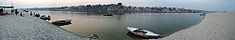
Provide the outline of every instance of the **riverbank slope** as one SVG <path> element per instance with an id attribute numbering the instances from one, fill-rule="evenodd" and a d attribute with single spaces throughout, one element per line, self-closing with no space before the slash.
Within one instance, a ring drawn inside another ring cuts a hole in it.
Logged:
<path id="1" fill-rule="evenodd" d="M 36 17 L 30 16 L 29 14 L 25 13 L 24 12 L 24 17 L 17 15 L 17 16 L 13 14 L 7 15 L 0 15 L 0 40 L 86 40 L 90 38 L 88 38 L 82 37 L 78 35 L 72 33 L 62 29 L 44 20 L 42 20 Z"/>
<path id="2" fill-rule="evenodd" d="M 235 14 L 234 12 L 232 13 L 213 13 L 207 14 L 203 20 L 202 21 L 202 22 L 196 25 L 186 29 L 179 31 L 168 36 L 160 39 L 158 40 L 231 40 L 235 39 L 235 24 L 234 26 L 235 22 Z"/>

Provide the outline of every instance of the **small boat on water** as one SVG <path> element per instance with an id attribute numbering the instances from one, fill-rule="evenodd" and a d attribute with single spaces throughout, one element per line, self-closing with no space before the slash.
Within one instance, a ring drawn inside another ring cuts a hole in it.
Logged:
<path id="1" fill-rule="evenodd" d="M 104 14 L 104 16 L 114 16 L 111 14 Z"/>
<path id="2" fill-rule="evenodd" d="M 157 34 L 150 31 L 137 28 L 131 27 L 126 27 L 130 33 L 131 33 L 137 36 L 145 38 L 159 38 L 160 36 L 160 34 Z"/>

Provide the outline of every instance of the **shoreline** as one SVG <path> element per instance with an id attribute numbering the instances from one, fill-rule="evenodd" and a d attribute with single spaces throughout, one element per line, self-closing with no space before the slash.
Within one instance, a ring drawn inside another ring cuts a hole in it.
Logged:
<path id="1" fill-rule="evenodd" d="M 235 15 L 234 12 L 232 13 L 211 13 L 206 15 L 202 21 L 202 22 L 194 26 L 184 29 L 169 35 L 169 36 L 164 37 L 159 39 L 160 40 L 230 40 L 235 39 L 235 37 L 234 39 L 235 35 L 232 33 L 235 33 L 235 31 L 232 30 L 235 30 L 231 28 L 235 28 L 233 24 L 235 24 L 234 21 L 235 23 L 235 16 L 232 15 Z"/>
<path id="2" fill-rule="evenodd" d="M 192 12 L 94 12 L 82 11 L 77 11 L 65 10 L 32 10 L 35 11 L 66 11 L 75 12 L 79 12 L 92 13 L 194 13 Z M 197 13 L 210 13 L 208 12 L 194 12 Z"/>
<path id="3" fill-rule="evenodd" d="M 82 36 L 68 31 L 63 29 L 48 22 L 44 20 L 42 20 L 39 18 L 31 16 L 28 13 L 24 12 L 23 11 L 24 16 L 25 17 L 23 17 L 19 15 L 16 16 L 16 15 L 12 13 L 5 15 L 0 15 L 0 39 L 3 40 L 14 40 L 18 39 L 23 40 L 49 40 L 53 39 L 62 40 L 86 40 L 90 39 L 88 40 L 93 40 L 93 39 Z"/>

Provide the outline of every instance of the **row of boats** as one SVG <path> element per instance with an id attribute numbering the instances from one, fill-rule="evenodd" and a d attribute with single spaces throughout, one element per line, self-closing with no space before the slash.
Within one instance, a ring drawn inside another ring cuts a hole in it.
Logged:
<path id="1" fill-rule="evenodd" d="M 52 22 L 51 23 L 55 25 L 61 26 L 71 24 L 71 21 L 73 20 L 69 19 L 60 19 L 56 20 Z M 36 17 L 38 17 L 43 20 L 49 20 L 47 21 L 51 20 L 51 18 L 49 14 L 48 16 L 44 15 L 40 16 L 40 14 L 34 14 L 30 13 L 31 17 L 33 15 Z M 28 12 L 30 11 L 24 10 L 22 11 Z"/>

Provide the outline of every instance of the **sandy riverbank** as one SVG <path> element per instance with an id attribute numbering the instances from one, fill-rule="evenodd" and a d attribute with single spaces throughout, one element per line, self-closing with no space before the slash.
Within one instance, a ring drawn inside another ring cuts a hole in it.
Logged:
<path id="1" fill-rule="evenodd" d="M 207 14 L 202 22 L 196 25 L 186 29 L 179 31 L 168 36 L 160 39 L 158 40 L 234 40 L 235 38 L 235 14 L 234 12 L 232 13 L 213 13 Z"/>
<path id="2" fill-rule="evenodd" d="M 89 38 L 82 37 L 75 34 L 62 29 L 52 24 L 47 22 L 47 21 L 39 19 L 39 18 L 28 15 L 30 14 L 24 13 L 24 17 L 22 17 L 18 15 L 17 16 L 13 14 L 7 15 L 0 15 L 0 40 L 88 40 Z"/>

